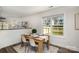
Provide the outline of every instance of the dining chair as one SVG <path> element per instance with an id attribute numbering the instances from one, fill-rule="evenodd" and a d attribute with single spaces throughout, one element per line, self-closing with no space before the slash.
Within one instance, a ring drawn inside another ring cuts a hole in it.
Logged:
<path id="1" fill-rule="evenodd" d="M 37 44 L 36 46 L 34 39 L 30 39 L 29 43 L 30 41 L 30 49 L 35 51 L 36 52 L 37 52 L 38 46 Z"/>
<path id="2" fill-rule="evenodd" d="M 26 39 L 24 35 L 21 36 L 22 45 L 25 46 L 25 53 L 26 51 L 27 46 L 29 51 L 29 41 L 26 41 Z"/>
<path id="3" fill-rule="evenodd" d="M 46 42 L 47 49 L 49 49 L 49 36 L 47 35 L 39 35 L 39 37 L 45 39 L 45 44 Z"/>

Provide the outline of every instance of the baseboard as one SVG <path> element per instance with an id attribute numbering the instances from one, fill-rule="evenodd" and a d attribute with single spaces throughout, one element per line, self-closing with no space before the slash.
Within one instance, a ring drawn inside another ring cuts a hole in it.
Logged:
<path id="1" fill-rule="evenodd" d="M 64 47 L 59 46 L 54 44 L 49 44 L 52 46 L 59 48 L 65 49 L 74 53 L 79 53 L 79 51 L 72 50 Z"/>
<path id="2" fill-rule="evenodd" d="M 16 46 L 22 43 L 21 42 L 17 43 L 10 46 Z"/>

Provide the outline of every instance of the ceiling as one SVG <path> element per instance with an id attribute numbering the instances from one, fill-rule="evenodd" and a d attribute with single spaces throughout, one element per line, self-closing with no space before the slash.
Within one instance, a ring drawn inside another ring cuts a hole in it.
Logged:
<path id="1" fill-rule="evenodd" d="M 6 13 L 16 15 L 14 14 L 19 15 L 30 15 L 41 12 L 54 8 L 56 7 L 50 6 L 2 6 L 1 9 L 3 13 Z"/>

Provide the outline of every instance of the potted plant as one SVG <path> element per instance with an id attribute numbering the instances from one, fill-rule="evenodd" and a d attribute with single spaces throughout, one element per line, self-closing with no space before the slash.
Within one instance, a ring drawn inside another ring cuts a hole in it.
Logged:
<path id="1" fill-rule="evenodd" d="M 37 37 L 39 35 L 35 34 L 37 33 L 37 29 L 32 29 L 32 35 L 33 37 Z"/>
<path id="2" fill-rule="evenodd" d="M 37 33 L 37 30 L 36 29 L 32 29 L 32 34 L 33 34 Z"/>

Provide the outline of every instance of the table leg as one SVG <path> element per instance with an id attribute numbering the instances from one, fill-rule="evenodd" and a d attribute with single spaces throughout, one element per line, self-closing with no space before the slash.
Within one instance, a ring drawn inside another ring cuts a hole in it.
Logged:
<path id="1" fill-rule="evenodd" d="M 44 49 L 43 48 L 44 46 L 43 41 L 40 41 L 38 44 L 38 53 L 43 53 Z"/>

